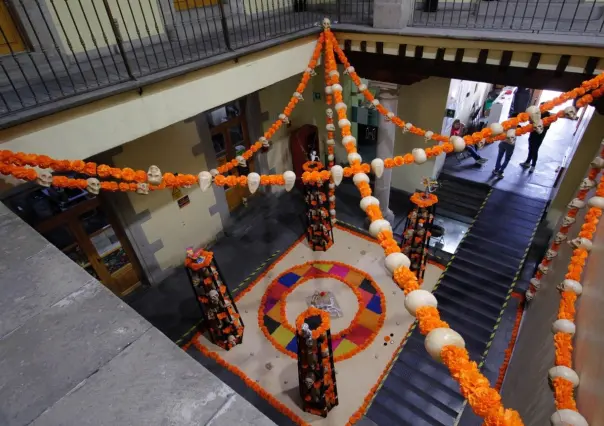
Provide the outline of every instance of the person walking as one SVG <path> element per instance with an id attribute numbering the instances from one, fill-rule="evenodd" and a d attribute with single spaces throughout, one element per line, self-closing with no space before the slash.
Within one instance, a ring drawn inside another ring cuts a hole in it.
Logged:
<path id="1" fill-rule="evenodd" d="M 513 154 L 515 147 L 515 130 L 508 130 L 508 137 L 499 143 L 499 148 L 498 155 L 496 161 L 495 168 L 492 173 L 499 179 L 502 179 L 504 176 L 504 171 L 508 164 Z"/>
<path id="2" fill-rule="evenodd" d="M 480 156 L 477 151 L 475 147 L 468 144 L 465 149 L 468 153 L 476 162 L 476 164 L 484 164 L 489 160 Z M 457 119 L 453 122 L 451 131 L 450 136 L 462 136 L 463 127 L 459 119 Z"/>
<path id="3" fill-rule="evenodd" d="M 543 132 L 539 134 L 536 130 L 532 131 L 529 136 L 528 156 L 525 162 L 521 163 L 520 166 L 525 169 L 529 168 L 529 173 L 533 173 L 535 169 L 538 158 L 538 152 L 543 141 L 550 126 L 544 126 Z M 549 112 L 545 111 L 546 112 L 542 112 L 541 117 L 545 118 L 550 116 Z"/>

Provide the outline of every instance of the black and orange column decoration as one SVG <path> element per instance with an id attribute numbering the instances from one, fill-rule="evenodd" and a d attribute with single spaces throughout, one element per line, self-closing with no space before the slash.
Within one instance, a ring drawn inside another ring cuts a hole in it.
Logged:
<path id="1" fill-rule="evenodd" d="M 325 417 L 332 408 L 338 405 L 338 399 L 330 327 L 330 318 L 327 312 L 311 306 L 297 317 L 296 324 L 296 333 L 298 361 L 299 387 L 303 410 L 313 414 Z"/>
<path id="2" fill-rule="evenodd" d="M 228 350 L 242 342 L 244 325 L 233 298 L 220 272 L 212 253 L 202 249 L 195 251 L 189 247 L 185 262 L 185 266 L 196 299 L 201 311 L 203 322 L 203 327 L 211 341 L 222 348 Z"/>
<path id="3" fill-rule="evenodd" d="M 304 184 L 304 193 L 306 205 L 306 216 L 307 222 L 306 235 L 309 246 L 315 251 L 325 251 L 331 247 L 334 241 L 333 234 L 333 225 L 335 214 L 335 210 L 331 208 L 333 202 L 329 197 L 330 174 L 326 171 L 322 171 L 323 165 L 317 161 L 309 161 L 303 164 L 304 172 L 302 176 L 302 181 Z"/>
<path id="4" fill-rule="evenodd" d="M 332 82 L 332 73 L 338 71 L 328 71 L 327 66 L 325 69 L 325 84 L 326 90 L 325 99 L 327 108 L 326 111 L 326 121 L 327 139 L 326 143 L 327 147 L 327 170 L 330 170 L 335 164 L 335 142 L 336 128 L 334 122 L 334 112 L 332 108 L 333 104 L 333 95 L 331 90 Z M 336 185 L 330 176 L 329 184 L 328 197 L 330 204 L 329 210 L 333 212 L 332 217 L 332 224 L 335 225 L 336 219 L 335 214 L 336 204 L 335 189 Z M 327 42 L 325 46 L 327 50 Z"/>
<path id="5" fill-rule="evenodd" d="M 410 270 L 414 272 L 419 281 L 422 283 L 429 254 L 429 241 L 434 217 L 435 205 L 438 200 L 437 196 L 426 191 L 427 192 L 416 192 L 410 198 L 412 202 L 413 206 L 407 217 L 405 229 L 403 233 L 401 246 L 402 252 L 411 260 Z"/>

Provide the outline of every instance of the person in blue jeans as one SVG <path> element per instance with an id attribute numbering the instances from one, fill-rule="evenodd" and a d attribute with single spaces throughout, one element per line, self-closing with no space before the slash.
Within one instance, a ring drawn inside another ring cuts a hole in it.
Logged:
<path id="1" fill-rule="evenodd" d="M 493 171 L 493 175 L 500 179 L 504 178 L 504 174 L 503 172 L 507 166 L 513 154 L 515 146 L 515 136 L 513 137 L 509 137 L 503 140 L 499 144 L 499 148 L 498 155 L 496 161 L 495 168 Z"/>
<path id="2" fill-rule="evenodd" d="M 471 145 L 466 146 L 465 151 L 475 160 L 477 164 L 483 164 L 488 161 L 488 159 L 481 157 L 478 153 L 475 147 Z M 461 120 L 457 119 L 453 122 L 451 131 L 450 136 L 462 136 L 463 130 L 463 126 L 460 121 Z"/>

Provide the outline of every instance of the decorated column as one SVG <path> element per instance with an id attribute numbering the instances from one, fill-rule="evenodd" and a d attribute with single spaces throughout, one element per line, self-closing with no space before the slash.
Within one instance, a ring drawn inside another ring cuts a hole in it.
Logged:
<path id="1" fill-rule="evenodd" d="M 377 158 L 383 159 L 394 157 L 394 146 L 396 131 L 396 127 L 391 123 L 389 118 L 380 114 L 379 120 L 377 140 Z M 389 203 L 392 169 L 385 168 L 381 177 L 375 179 L 374 195 L 379 200 L 382 213 L 385 219 L 392 223 L 394 215 L 389 208 Z M 394 115 L 395 117 L 397 113 L 398 99 L 398 86 L 394 84 L 372 81 L 370 85 L 377 90 L 377 98 L 373 101 L 373 105 L 380 104 Z"/>
<path id="2" fill-rule="evenodd" d="M 330 327 L 330 318 L 328 312 L 311 307 L 298 316 L 296 323 L 296 336 L 298 351 L 299 390 L 302 401 L 302 407 L 304 411 L 320 416 L 325 417 L 332 408 L 338 405 L 338 401 L 333 351 L 332 350 Z"/>
<path id="3" fill-rule="evenodd" d="M 335 211 L 330 194 L 330 176 L 328 172 L 322 171 L 323 165 L 317 161 L 308 161 L 303 166 L 304 172 L 302 176 L 302 180 L 304 184 L 304 193 L 306 205 L 306 216 L 307 222 L 306 235 L 309 246 L 315 251 L 325 251 L 330 248 L 333 243 L 333 223 L 335 223 Z"/>
<path id="4" fill-rule="evenodd" d="M 208 334 L 209 339 L 215 344 L 227 350 L 242 342 L 244 325 L 231 294 L 226 285 L 211 252 L 202 249 L 195 251 L 189 247 L 187 254 L 185 265 L 191 285 L 202 314 L 204 327 Z"/>
<path id="5" fill-rule="evenodd" d="M 416 276 L 419 281 L 422 283 L 428 258 L 429 241 L 431 233 L 431 229 L 434 218 L 434 207 L 438 200 L 436 196 L 432 192 L 437 188 L 437 182 L 428 178 L 424 178 L 422 183 L 425 187 L 424 192 L 417 192 L 412 195 L 411 199 L 413 206 L 407 217 L 405 229 L 403 234 L 401 247 L 402 251 L 411 261 L 410 269 Z"/>

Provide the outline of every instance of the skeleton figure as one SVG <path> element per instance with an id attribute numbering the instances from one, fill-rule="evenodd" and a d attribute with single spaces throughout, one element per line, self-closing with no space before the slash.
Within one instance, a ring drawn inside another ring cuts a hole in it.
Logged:
<path id="1" fill-rule="evenodd" d="M 212 304 L 214 305 L 218 305 L 219 303 L 219 295 L 217 291 L 215 290 L 211 290 L 208 294 L 209 297 Z"/>
<path id="2" fill-rule="evenodd" d="M 309 157 L 310 157 L 310 161 L 314 161 L 313 162 L 318 160 L 318 156 L 316 152 L 316 151 L 312 150 L 314 151 L 311 151 Z"/>
<path id="3" fill-rule="evenodd" d="M 162 181 L 162 176 L 161 171 L 158 166 L 153 165 L 149 167 L 147 175 L 147 179 L 150 184 L 156 185 L 160 185 Z"/>
<path id="4" fill-rule="evenodd" d="M 577 209 L 581 209 L 585 207 L 585 202 L 581 200 L 578 198 L 574 198 L 567 206 L 568 209 L 576 208 Z"/>
<path id="5" fill-rule="evenodd" d="M 92 194 L 99 194 L 100 188 L 100 182 L 98 179 L 94 178 L 88 178 L 87 181 L 87 191 Z"/>
<path id="6" fill-rule="evenodd" d="M 584 178 L 580 185 L 580 189 L 583 190 L 591 189 L 591 188 L 595 187 L 596 183 L 595 181 L 588 178 Z"/>
<path id="7" fill-rule="evenodd" d="M 566 240 L 567 239 L 567 235 L 561 232 L 558 232 L 555 237 L 554 240 L 554 241 L 556 244 L 560 244 Z"/>
<path id="8" fill-rule="evenodd" d="M 136 192 L 139 194 L 146 195 L 149 193 L 149 185 L 146 183 L 138 183 L 137 186 Z"/>
<path id="9" fill-rule="evenodd" d="M 238 162 L 239 167 L 247 167 L 247 164 L 245 158 L 242 156 L 237 156 L 236 159 Z"/>
<path id="10" fill-rule="evenodd" d="M 562 227 L 566 227 L 570 226 L 576 222 L 576 219 L 572 217 L 566 216 L 565 216 L 562 221 Z"/>
<path id="11" fill-rule="evenodd" d="M 547 275 L 547 274 L 549 271 L 549 267 L 542 264 L 539 264 L 538 269 L 543 275 Z"/>
<path id="12" fill-rule="evenodd" d="M 332 119 L 334 114 L 332 109 L 331 108 L 327 108 L 326 110 L 326 114 L 328 118 Z"/>
<path id="13" fill-rule="evenodd" d="M 50 171 L 46 170 L 40 170 L 38 171 L 37 172 L 37 177 L 36 182 L 41 186 L 46 187 L 50 187 L 52 183 L 52 175 Z"/>
<path id="14" fill-rule="evenodd" d="M 545 255 L 545 257 L 547 260 L 551 260 L 555 258 L 557 256 L 558 252 L 554 250 L 550 249 L 548 249 Z"/>

